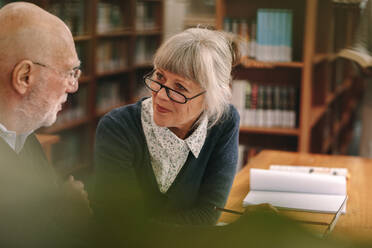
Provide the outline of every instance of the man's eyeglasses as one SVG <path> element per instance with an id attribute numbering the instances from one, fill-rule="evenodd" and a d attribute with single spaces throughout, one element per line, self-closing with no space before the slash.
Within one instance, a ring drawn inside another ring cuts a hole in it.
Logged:
<path id="1" fill-rule="evenodd" d="M 207 91 L 204 91 L 192 97 L 187 97 L 181 93 L 164 85 L 157 81 L 153 79 L 152 78 L 154 71 L 152 71 L 144 76 L 143 81 L 147 88 L 155 92 L 159 92 L 162 88 L 164 88 L 169 99 L 173 101 L 181 104 L 185 104 L 188 101 L 197 97 L 205 93 Z"/>
<path id="2" fill-rule="evenodd" d="M 38 62 L 32 62 L 32 63 L 43 67 L 48 68 L 55 71 L 56 72 L 68 78 L 72 85 L 75 85 L 78 81 L 81 75 L 81 72 L 80 67 L 76 67 L 71 70 L 67 72 L 62 72 L 56 69 Z"/>

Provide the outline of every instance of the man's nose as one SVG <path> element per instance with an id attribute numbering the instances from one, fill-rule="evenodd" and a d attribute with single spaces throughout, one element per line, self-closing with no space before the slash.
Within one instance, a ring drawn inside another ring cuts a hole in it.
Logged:
<path id="1" fill-rule="evenodd" d="M 77 91 L 79 87 L 79 83 L 78 80 L 72 80 L 74 81 L 68 82 L 67 93 L 73 93 Z"/>

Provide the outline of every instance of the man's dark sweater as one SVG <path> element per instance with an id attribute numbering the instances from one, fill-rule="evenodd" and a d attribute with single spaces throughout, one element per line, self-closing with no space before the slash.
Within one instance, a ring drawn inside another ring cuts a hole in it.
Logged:
<path id="1" fill-rule="evenodd" d="M 71 194 L 70 188 L 63 186 L 59 181 L 52 166 L 48 162 L 40 144 L 33 133 L 27 139 L 19 155 L 0 137 L 0 241 L 0 247 L 80 247 L 89 240 L 83 240 L 85 224 L 81 222 L 79 213 L 80 201 L 73 198 L 80 194 Z"/>

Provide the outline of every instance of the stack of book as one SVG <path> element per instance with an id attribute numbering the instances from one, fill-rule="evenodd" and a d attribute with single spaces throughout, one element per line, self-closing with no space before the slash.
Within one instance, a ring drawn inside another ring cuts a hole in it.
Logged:
<path id="1" fill-rule="evenodd" d="M 296 128 L 296 113 L 298 98 L 297 89 L 294 87 L 274 85 L 264 85 L 256 83 L 252 83 L 246 80 L 235 80 L 232 84 L 232 104 L 238 109 L 241 119 L 241 125 L 245 126 L 266 127 Z"/>

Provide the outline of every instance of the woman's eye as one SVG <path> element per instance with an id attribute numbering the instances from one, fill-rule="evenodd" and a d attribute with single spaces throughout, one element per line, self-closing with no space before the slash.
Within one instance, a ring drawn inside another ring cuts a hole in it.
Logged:
<path id="1" fill-rule="evenodd" d="M 156 73 L 156 79 L 159 80 L 163 80 L 163 78 L 164 78 L 162 74 L 158 73 Z"/>
<path id="2" fill-rule="evenodd" d="M 176 85 L 177 89 L 183 91 L 187 91 L 187 89 L 180 84 L 178 82 Z"/>

